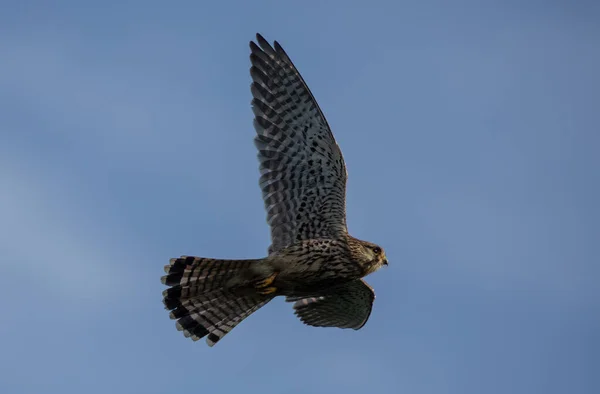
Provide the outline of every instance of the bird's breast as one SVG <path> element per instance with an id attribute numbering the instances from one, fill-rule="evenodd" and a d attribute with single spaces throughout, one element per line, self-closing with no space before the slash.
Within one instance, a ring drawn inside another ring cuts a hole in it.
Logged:
<path id="1" fill-rule="evenodd" d="M 323 256 L 315 255 L 313 256 L 304 256 L 301 258 L 287 258 L 276 263 L 278 274 L 276 281 L 279 288 L 286 289 L 304 290 L 325 288 L 336 285 L 355 279 L 362 277 L 362 268 L 346 259 L 334 258 L 330 256 Z"/>

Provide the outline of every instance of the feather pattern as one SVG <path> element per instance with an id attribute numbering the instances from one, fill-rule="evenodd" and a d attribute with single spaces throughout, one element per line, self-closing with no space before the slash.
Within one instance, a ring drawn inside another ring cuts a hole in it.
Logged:
<path id="1" fill-rule="evenodd" d="M 320 327 L 328 327 L 351 328 L 357 330 L 365 325 L 370 315 L 375 297 L 374 291 L 367 283 L 361 280 L 355 280 L 320 293 L 304 297 L 288 297 L 286 301 L 291 302 L 295 301 L 294 308 L 296 314 L 302 322 L 308 325 Z"/>
<path id="2" fill-rule="evenodd" d="M 231 260 L 186 256 L 170 259 L 161 282 L 168 287 L 163 293 L 163 301 L 177 327 L 185 336 L 195 340 L 205 337 L 209 346 L 213 346 L 242 321 L 277 296 L 283 296 L 294 305 L 296 315 L 307 325 L 359 329 L 367 323 L 376 294 L 361 278 L 388 264 L 383 248 L 369 242 L 359 240 L 347 234 L 345 200 L 347 173 L 343 157 L 323 113 L 297 69 L 277 41 L 272 46 L 258 33 L 256 42 L 250 42 L 252 108 L 256 133 L 254 140 L 258 153 L 260 176 L 259 181 L 271 231 L 271 243 L 268 257 L 261 259 Z"/>
<path id="3" fill-rule="evenodd" d="M 266 296 L 251 292 L 244 294 L 227 289 L 226 283 L 236 278 L 253 264 L 258 264 L 260 260 L 225 260 L 186 256 L 179 258 L 173 258 L 165 268 L 166 275 L 162 277 L 162 283 L 171 286 L 163 292 L 163 301 L 165 308 L 171 310 L 170 315 L 171 319 L 177 320 L 176 326 L 179 331 L 183 331 L 184 336 L 196 341 L 206 336 L 208 345 L 212 346 L 216 343 L 247 317 L 270 301 L 274 297 Z"/>
<path id="4" fill-rule="evenodd" d="M 342 154 L 323 114 L 308 87 L 288 56 L 276 41 L 273 47 L 261 36 L 257 35 L 257 44 L 250 42 L 252 66 L 250 70 L 253 81 L 251 86 L 253 111 L 255 115 L 254 124 L 256 132 L 255 142 L 258 152 L 261 176 L 259 181 L 267 214 L 267 221 L 271 228 L 272 244 L 269 249 L 270 254 L 301 240 L 323 238 L 338 238 L 347 232 L 345 208 L 346 169 Z"/>

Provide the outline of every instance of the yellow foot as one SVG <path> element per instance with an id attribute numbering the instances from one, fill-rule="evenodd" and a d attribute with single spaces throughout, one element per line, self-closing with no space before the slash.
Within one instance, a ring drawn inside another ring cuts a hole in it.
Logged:
<path id="1" fill-rule="evenodd" d="M 277 291 L 277 287 L 270 286 L 273 282 L 275 279 L 277 275 L 277 273 L 275 273 L 270 276 L 266 278 L 263 280 L 256 282 L 254 285 L 257 290 L 258 294 L 266 295 L 271 294 Z"/>
<path id="2" fill-rule="evenodd" d="M 267 295 L 275 293 L 277 290 L 277 288 L 275 287 L 265 287 L 257 290 L 257 293 L 263 295 Z"/>
<path id="3" fill-rule="evenodd" d="M 256 288 L 263 288 L 267 287 L 271 285 L 275 279 L 277 275 L 277 273 L 275 273 L 263 280 L 259 281 L 256 282 L 255 285 Z"/>

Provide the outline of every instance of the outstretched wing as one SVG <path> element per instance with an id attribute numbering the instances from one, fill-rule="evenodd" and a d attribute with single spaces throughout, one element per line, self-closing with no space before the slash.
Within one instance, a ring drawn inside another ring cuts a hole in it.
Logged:
<path id="1" fill-rule="evenodd" d="M 337 238 L 346 232 L 345 204 L 346 169 L 342 154 L 324 116 L 308 87 L 288 56 L 275 40 L 274 49 L 263 37 L 257 34 L 258 45 L 250 41 L 252 67 L 250 71 L 253 81 L 251 89 L 253 95 L 252 106 L 255 115 L 254 124 L 257 135 L 255 139 L 260 165 L 260 184 L 267 213 L 267 221 L 271 228 L 272 244 L 269 249 L 270 254 L 299 240 L 317 238 Z"/>
<path id="2" fill-rule="evenodd" d="M 353 281 L 341 286 L 337 287 L 333 291 L 304 298 L 294 297 L 288 297 L 286 301 L 296 301 L 294 305 L 295 312 L 302 322 L 308 325 L 319 327 L 328 327 L 351 328 L 357 330 L 364 326 L 370 316 L 375 296 L 373 289 L 365 282 L 362 279 Z"/>

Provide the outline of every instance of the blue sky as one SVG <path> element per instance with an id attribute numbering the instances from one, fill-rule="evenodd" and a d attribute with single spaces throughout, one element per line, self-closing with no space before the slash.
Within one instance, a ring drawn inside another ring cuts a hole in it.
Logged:
<path id="1" fill-rule="evenodd" d="M 211 2 L 105 1 L 101 3 L 24 1 L 4 6 L 0 19 L 0 167 L 0 309 L 0 393 L 161 393 L 191 392 L 236 393 L 247 390 L 265 393 L 600 393 L 600 267 L 600 155 L 600 46 L 599 7 L 591 2 L 433 2 L 429 1 L 379 2 Z M 257 32 L 280 42 L 298 66 L 328 118 L 348 164 L 348 221 L 351 234 L 383 245 L 391 265 L 368 278 L 378 296 L 370 320 L 361 331 L 308 328 L 296 320 L 289 305 L 278 299 L 245 321 L 214 348 L 182 338 L 162 308 L 160 275 L 169 258 L 185 254 L 229 258 L 262 257 L 270 241 L 260 194 L 250 106 L 248 42 Z"/>

